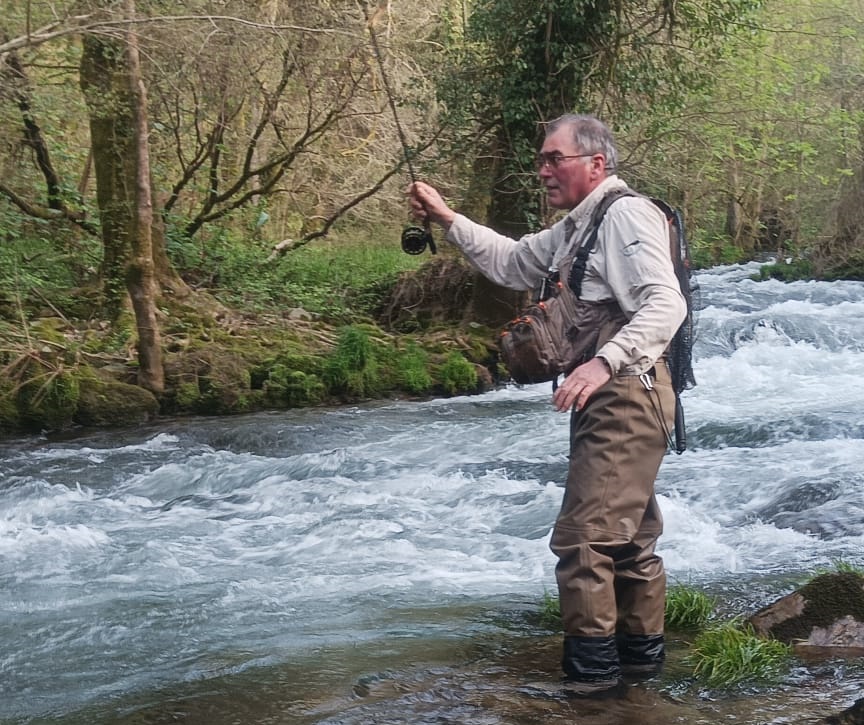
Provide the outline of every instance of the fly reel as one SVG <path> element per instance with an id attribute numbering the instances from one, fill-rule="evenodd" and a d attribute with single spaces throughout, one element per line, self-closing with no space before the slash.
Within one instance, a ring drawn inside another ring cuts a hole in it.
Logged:
<path id="1" fill-rule="evenodd" d="M 411 255 L 418 255 L 424 252 L 428 246 L 432 255 L 437 253 L 436 245 L 429 226 L 422 227 L 411 226 L 404 229 L 401 236 L 401 247 L 404 252 Z"/>

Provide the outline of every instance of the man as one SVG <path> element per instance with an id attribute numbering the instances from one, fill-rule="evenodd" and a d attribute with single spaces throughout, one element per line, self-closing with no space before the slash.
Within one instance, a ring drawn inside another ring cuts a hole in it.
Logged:
<path id="1" fill-rule="evenodd" d="M 610 206 L 599 227 L 596 244 L 584 271 L 572 334 L 592 342 L 602 328 L 605 332 L 553 393 L 554 408 L 571 412 L 569 469 L 563 501 L 549 544 L 558 558 L 556 573 L 565 639 L 562 663 L 567 690 L 587 696 L 616 690 L 627 672 L 650 674 L 658 672 L 664 659 L 665 571 L 654 549 L 663 525 L 653 485 L 674 423 L 674 394 L 663 354 L 687 311 L 670 258 L 667 220 L 649 199 L 625 195 Z M 594 117 L 567 114 L 549 123 L 536 166 L 550 205 L 569 212 L 551 228 L 513 241 L 454 212 L 433 187 L 418 181 L 408 191 L 414 216 L 439 223 L 472 264 L 497 284 L 521 290 L 534 288 L 551 270 L 560 270 L 560 279 L 567 283 L 575 252 L 585 238 L 595 206 L 607 193 L 627 186 L 616 174 L 617 152 L 609 129 Z"/>

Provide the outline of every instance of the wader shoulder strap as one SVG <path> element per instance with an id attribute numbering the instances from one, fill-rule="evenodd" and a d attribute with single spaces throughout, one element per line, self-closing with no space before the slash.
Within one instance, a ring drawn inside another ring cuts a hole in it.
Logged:
<path id="1" fill-rule="evenodd" d="M 610 206 L 619 199 L 626 196 L 640 196 L 630 188 L 621 188 L 610 191 L 599 201 L 592 215 L 587 238 L 579 247 L 573 259 L 568 280 L 568 285 L 577 298 L 581 297 L 582 282 L 586 268 L 588 258 L 596 243 L 600 224 Z"/>

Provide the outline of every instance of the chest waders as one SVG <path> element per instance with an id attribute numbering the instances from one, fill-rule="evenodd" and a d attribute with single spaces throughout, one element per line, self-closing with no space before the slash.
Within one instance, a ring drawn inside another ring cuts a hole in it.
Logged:
<path id="1" fill-rule="evenodd" d="M 582 687 L 603 690 L 617 686 L 623 673 L 658 671 L 665 657 L 663 631 L 666 577 L 661 559 L 655 553 L 656 542 L 662 531 L 662 518 L 654 493 L 654 482 L 667 446 L 667 435 L 674 425 L 675 396 L 668 367 L 660 363 L 645 375 L 614 375 L 609 382 L 595 392 L 584 407 L 571 413 L 569 467 L 563 502 L 549 545 L 558 558 L 556 572 L 564 633 L 562 668 L 568 680 Z M 561 262 L 560 271 L 576 310 L 570 333 L 579 347 L 585 348 L 580 363 L 589 359 L 628 322 L 616 302 L 593 303 L 578 298 L 589 252 L 582 247 Z"/>

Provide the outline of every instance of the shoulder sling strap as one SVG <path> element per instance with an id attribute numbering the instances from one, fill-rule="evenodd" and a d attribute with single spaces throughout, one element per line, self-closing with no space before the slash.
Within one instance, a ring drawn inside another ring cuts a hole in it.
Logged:
<path id="1" fill-rule="evenodd" d="M 630 188 L 621 188 L 610 191 L 599 201 L 592 215 L 589 234 L 585 241 L 580 245 L 575 255 L 571 268 L 568 280 L 568 285 L 577 298 L 581 298 L 581 289 L 588 258 L 596 243 L 600 224 L 608 209 L 615 201 L 626 196 L 640 196 Z"/>

